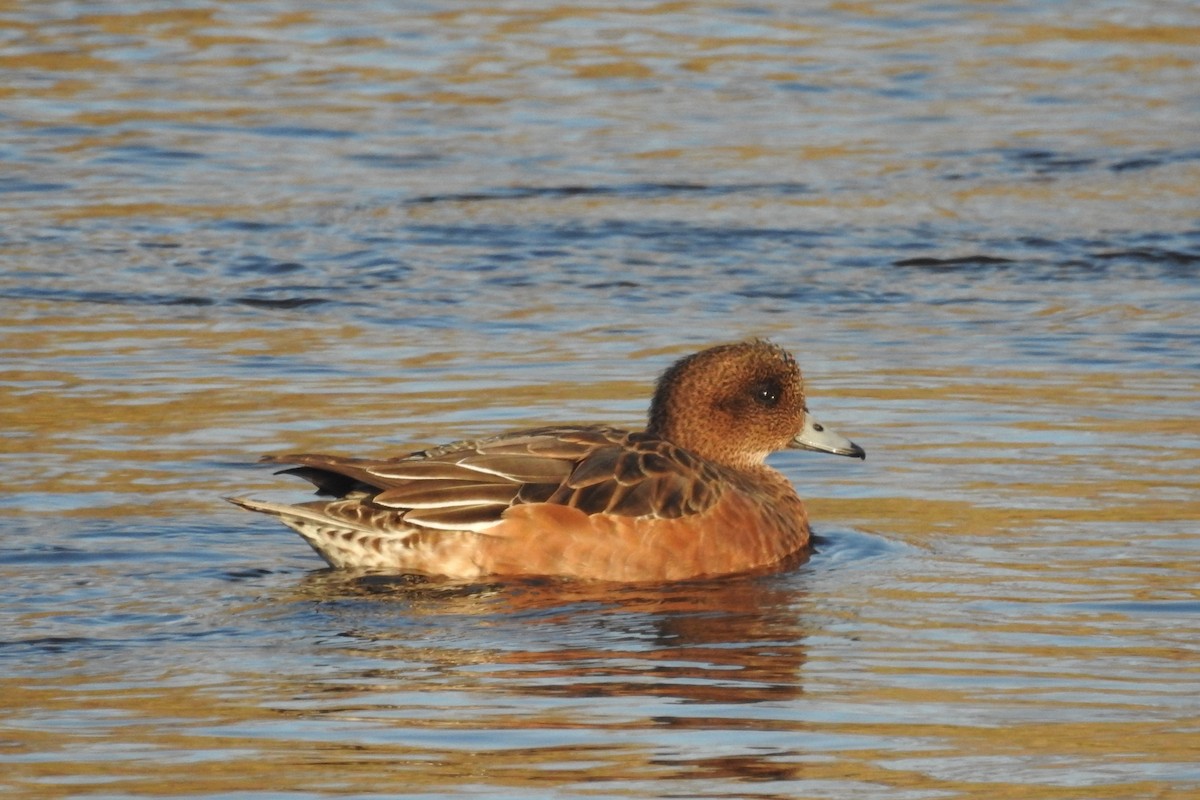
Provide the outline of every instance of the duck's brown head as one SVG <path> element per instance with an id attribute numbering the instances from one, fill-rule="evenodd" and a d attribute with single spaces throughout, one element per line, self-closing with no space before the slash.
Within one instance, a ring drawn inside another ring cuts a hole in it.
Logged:
<path id="1" fill-rule="evenodd" d="M 682 358 L 660 376 L 650 409 L 647 433 L 671 442 L 711 461 L 735 468 L 744 468 L 762 463 L 769 453 L 788 448 L 804 448 L 862 458 L 866 456 L 863 449 L 811 420 L 808 415 L 801 372 L 793 355 L 764 339 L 717 346 Z"/>

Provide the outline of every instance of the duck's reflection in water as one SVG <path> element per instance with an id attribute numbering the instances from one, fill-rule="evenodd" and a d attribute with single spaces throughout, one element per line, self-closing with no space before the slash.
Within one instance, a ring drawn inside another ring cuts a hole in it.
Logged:
<path id="1" fill-rule="evenodd" d="M 694 703 L 750 703 L 799 697 L 806 631 L 803 586 L 787 568 L 770 574 L 656 585 L 635 585 L 547 580 L 528 580 L 464 584 L 403 577 L 325 571 L 311 574 L 297 589 L 305 599 L 317 601 L 319 613 L 335 616 L 344 626 L 335 647 L 346 655 L 347 668 L 362 670 L 366 690 L 379 691 L 390 675 L 407 692 L 421 685 L 432 691 L 465 690 L 507 694 L 588 698 L 649 696 Z M 338 691 L 345 692 L 348 673 L 337 676 Z"/>

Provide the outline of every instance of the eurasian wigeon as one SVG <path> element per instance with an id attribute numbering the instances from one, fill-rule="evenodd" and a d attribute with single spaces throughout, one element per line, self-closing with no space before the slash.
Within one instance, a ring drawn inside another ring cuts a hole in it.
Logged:
<path id="1" fill-rule="evenodd" d="M 385 460 L 304 454 L 265 457 L 267 463 L 299 465 L 282 471 L 308 479 L 326 499 L 292 506 L 231 497 L 238 506 L 276 516 L 299 533 L 331 566 L 467 579 L 489 576 L 554 576 L 615 581 L 666 581 L 744 572 L 774 565 L 809 548 L 810 531 L 805 508 L 788 479 L 764 463 L 769 453 L 792 447 L 865 459 L 863 448 L 815 422 L 808 414 L 800 371 L 794 357 L 773 343 L 760 340 L 716 346 L 679 360 L 660 376 L 650 407 L 648 427 L 640 433 L 601 426 L 557 426 L 511 432 L 491 438 L 457 442 Z"/>

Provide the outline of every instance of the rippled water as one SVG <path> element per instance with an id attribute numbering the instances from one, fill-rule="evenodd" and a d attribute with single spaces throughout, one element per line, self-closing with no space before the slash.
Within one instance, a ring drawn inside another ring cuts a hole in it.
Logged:
<path id="1" fill-rule="evenodd" d="M 1200 369 L 1200 13 L 1191 2 L 541 5 L 516 3 L 10 3 L 0 6 L 0 510 L 0 790 L 19 796 L 318 796 L 998 798 L 1194 798 L 1200 790 L 1200 438 L 1196 424 Z M 640 424 L 654 375 L 676 357 L 711 342 L 768 335 L 800 355 L 817 417 L 868 448 L 865 464 L 789 452 L 773 459 L 807 498 L 821 541 L 808 563 L 771 575 L 659 587 L 602 587 L 533 581 L 461 587 L 334 575 L 290 531 L 221 503 L 223 494 L 298 496 L 293 485 L 253 465 L 260 452 L 310 450 L 372 454 L 550 420 Z"/>

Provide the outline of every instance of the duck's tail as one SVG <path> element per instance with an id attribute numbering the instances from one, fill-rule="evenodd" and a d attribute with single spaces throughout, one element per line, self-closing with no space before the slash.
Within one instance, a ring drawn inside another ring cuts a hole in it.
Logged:
<path id="1" fill-rule="evenodd" d="M 262 501 L 241 497 L 226 497 L 228 501 L 245 509 L 277 517 L 281 522 L 294 530 L 331 566 L 337 568 L 393 568 L 397 566 L 389 537 L 369 527 L 364 519 L 355 519 L 353 514 L 337 514 L 339 502 L 320 502 L 292 505 Z"/>

